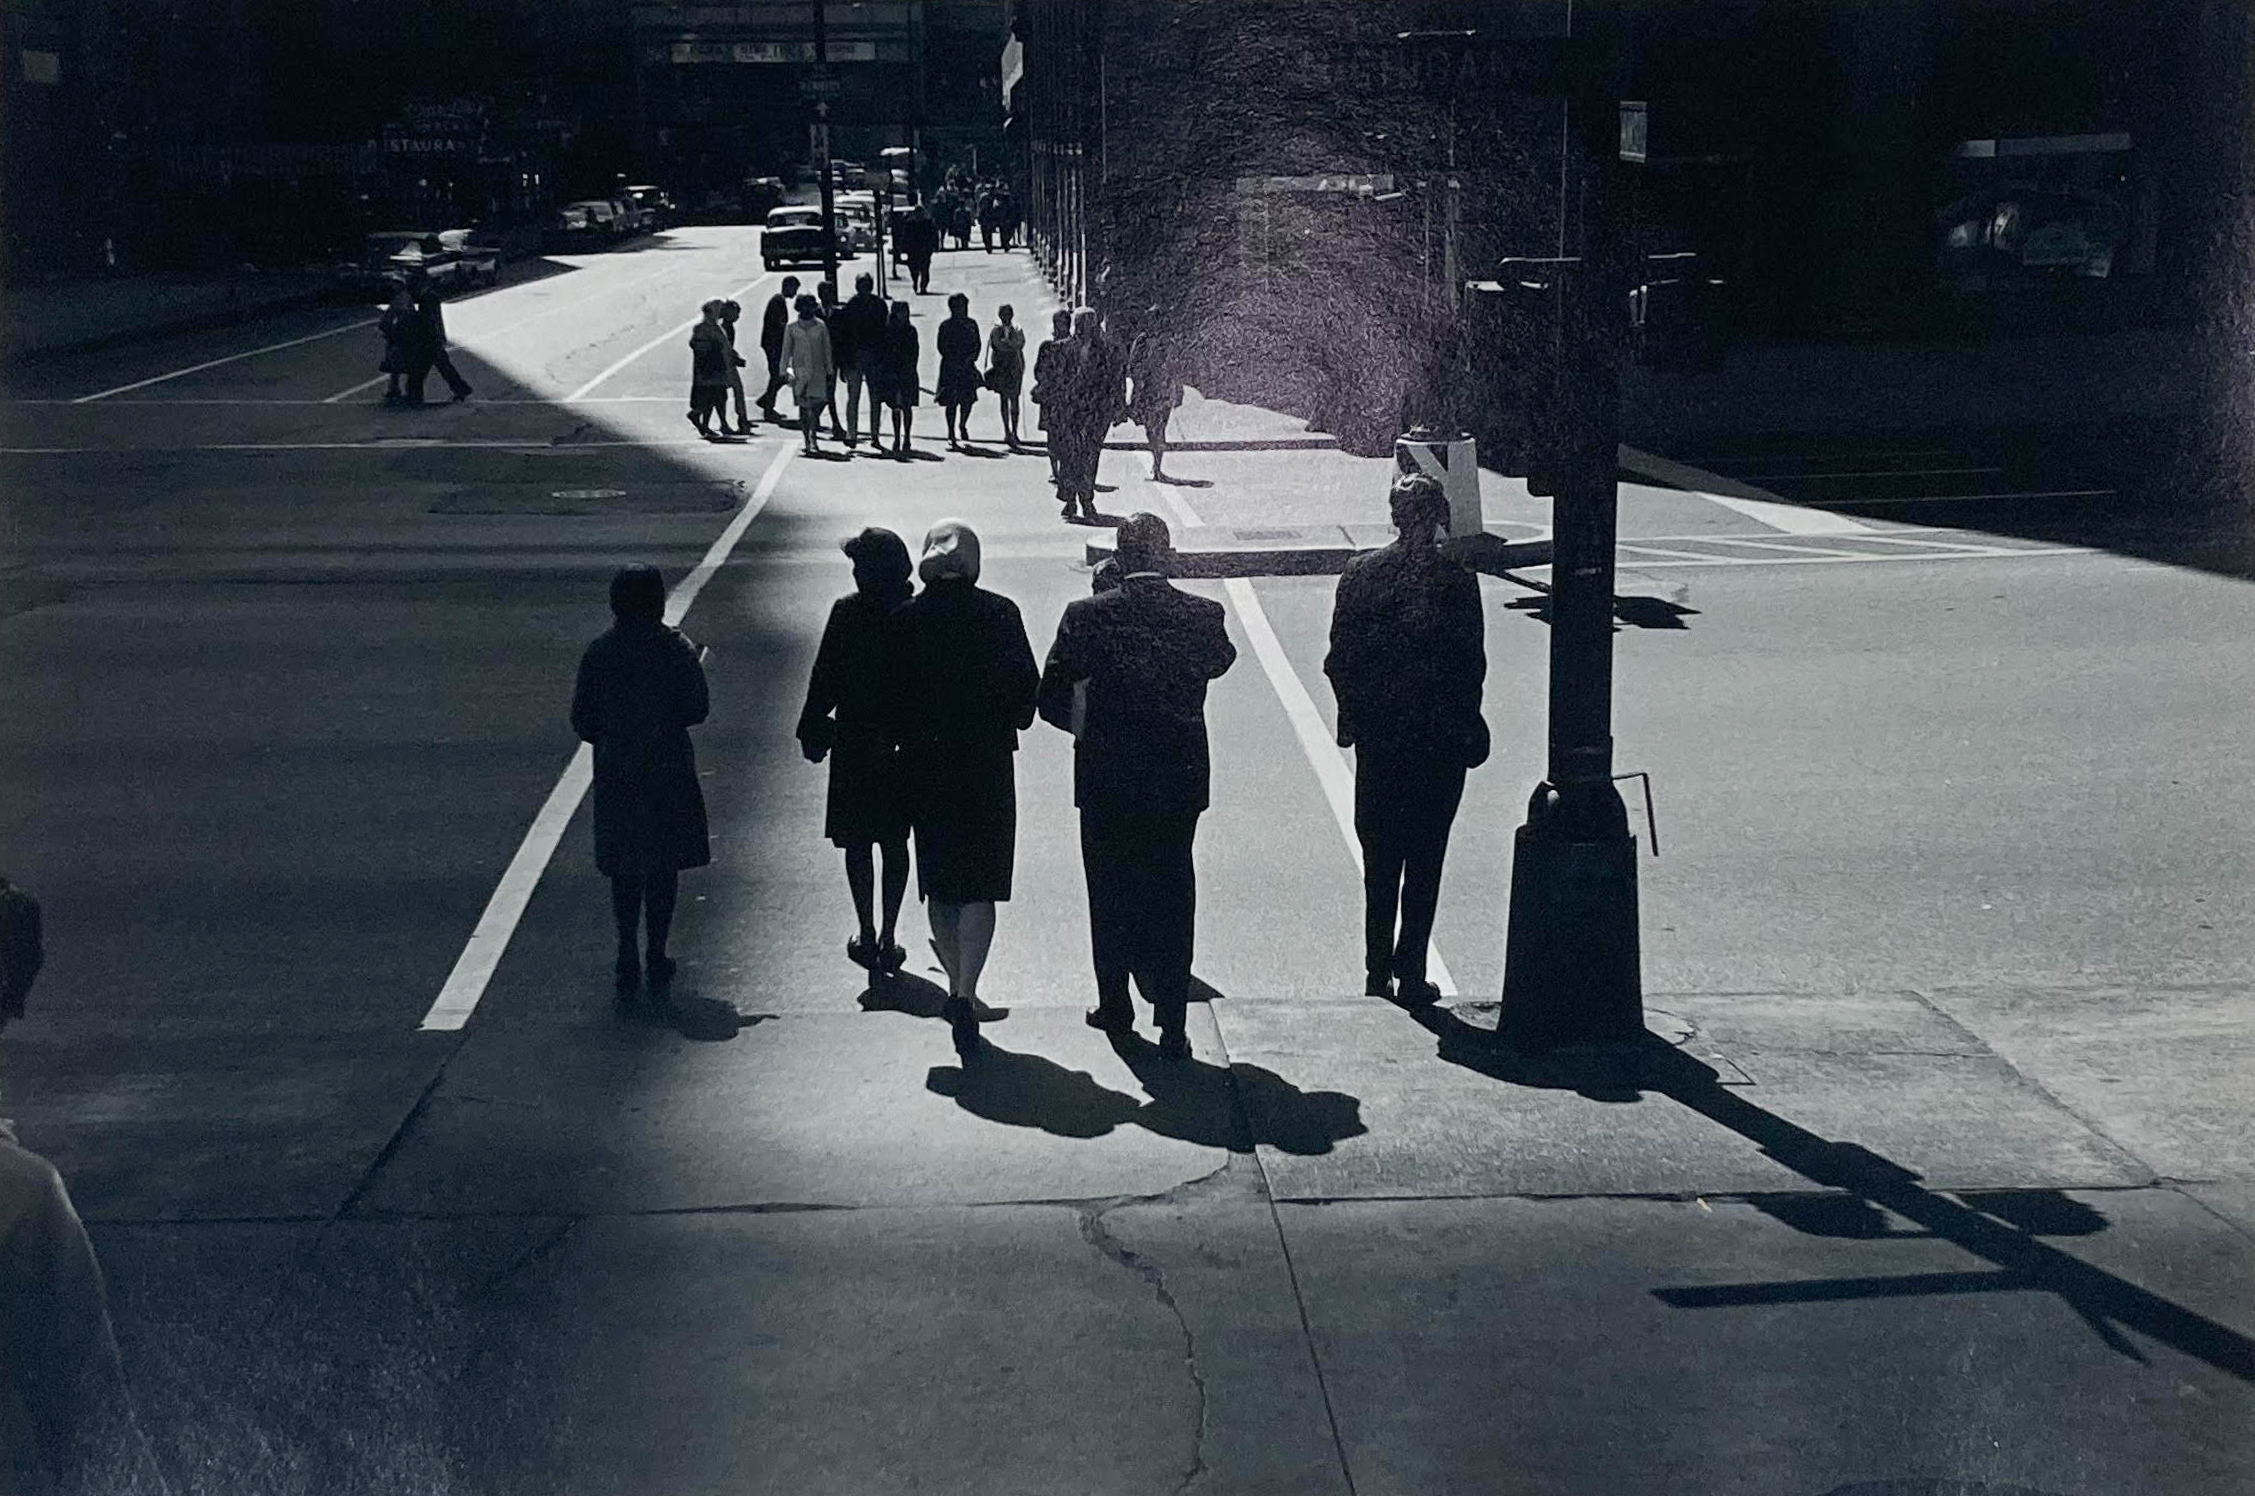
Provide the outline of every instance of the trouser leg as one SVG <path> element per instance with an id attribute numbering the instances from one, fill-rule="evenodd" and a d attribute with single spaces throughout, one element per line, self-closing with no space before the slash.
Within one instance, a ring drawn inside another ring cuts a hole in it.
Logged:
<path id="1" fill-rule="evenodd" d="M 1465 771 L 1460 767 L 1435 764 L 1423 778 L 1406 842 L 1402 890 L 1402 916 L 1398 940 L 1393 956 L 1393 970 L 1399 978 L 1423 982 L 1426 978 L 1431 936 L 1436 916 L 1448 839 L 1461 798 Z"/>
<path id="2" fill-rule="evenodd" d="M 453 394 L 458 397 L 465 396 L 471 392 L 471 387 L 456 368 L 447 352 L 442 349 L 434 358 L 434 365 L 440 373 Z"/>
<path id="3" fill-rule="evenodd" d="M 1129 1010 L 1130 950 L 1134 935 L 1131 884 L 1133 857 L 1112 817 L 1086 808 L 1081 813 L 1081 844 L 1088 893 L 1092 956 L 1100 1008 L 1115 1013 Z"/>
<path id="4" fill-rule="evenodd" d="M 1136 979 L 1154 1008 L 1161 1033 L 1180 1033 L 1184 1029 L 1193 967 L 1196 899 L 1194 843 L 1198 813 L 1159 812 L 1149 815 L 1141 845 L 1143 938 Z"/>
<path id="5" fill-rule="evenodd" d="M 639 966 L 639 929 L 643 899 L 643 880 L 637 876 L 613 876 L 610 881 L 612 907 L 617 939 L 617 963 L 622 969 Z"/>
<path id="6" fill-rule="evenodd" d="M 1354 824 L 1363 859 L 1365 969 L 1367 986 L 1375 988 L 1390 980 L 1396 941 L 1396 924 L 1405 860 L 1401 839 L 1401 807 L 1392 769 L 1384 757 L 1366 746 L 1357 748 Z"/>

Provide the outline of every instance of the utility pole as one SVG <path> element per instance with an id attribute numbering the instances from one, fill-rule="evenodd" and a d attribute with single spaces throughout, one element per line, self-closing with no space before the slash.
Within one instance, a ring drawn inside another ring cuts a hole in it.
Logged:
<path id="1" fill-rule="evenodd" d="M 1635 843 L 1613 775 L 1611 707 L 1621 350 L 1626 336 L 1626 184 L 1619 155 L 1619 101 L 1628 41 L 1620 6 L 1587 1 L 1573 9 L 1566 55 L 1565 187 L 1560 210 L 1565 268 L 1561 338 L 1564 442 L 1554 503 L 1547 778 L 1532 793 L 1526 822 L 1516 833 L 1499 1040 L 1520 1049 L 1631 1041 L 1643 1035 Z"/>
<path id="2" fill-rule="evenodd" d="M 813 108 L 816 118 L 810 130 L 810 141 L 818 178 L 823 225 L 823 278 L 836 298 L 838 273 L 835 191 L 832 175 L 828 119 L 830 106 L 826 100 L 818 100 Z M 827 0 L 813 0 L 814 77 L 827 79 L 829 75 L 826 18 Z"/>

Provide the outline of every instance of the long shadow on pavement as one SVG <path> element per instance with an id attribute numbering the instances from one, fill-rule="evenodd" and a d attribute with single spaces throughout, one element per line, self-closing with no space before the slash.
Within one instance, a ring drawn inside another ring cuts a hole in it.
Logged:
<path id="1" fill-rule="evenodd" d="M 1443 1008 L 1409 1010 L 1438 1039 L 1440 1058 L 1514 1085 L 1571 1090 L 1604 1101 L 1633 1102 L 1646 1092 L 1663 1095 L 1754 1143 L 1783 1166 L 1850 1200 L 1893 1213 L 1993 1265 L 1998 1271 L 1654 1289 L 1655 1296 L 1674 1307 L 1703 1308 L 2009 1289 L 2047 1291 L 2072 1308 L 2113 1351 L 2141 1363 L 2146 1359 L 2119 1331 L 2129 1328 L 2243 1381 L 2255 1383 L 2255 1340 L 2045 1243 L 2037 1233 L 2089 1235 L 2105 1228 L 2102 1214 L 2083 1205 L 2067 1211 L 2043 1202 L 2001 1204 L 2001 1191 L 1952 1197 L 1921 1187 L 1918 1174 L 1858 1144 L 1829 1140 L 1755 1105 L 1720 1083 L 1719 1072 L 1654 1036 L 1622 1048 L 1529 1055 L 1499 1047 L 1492 1033 Z"/>

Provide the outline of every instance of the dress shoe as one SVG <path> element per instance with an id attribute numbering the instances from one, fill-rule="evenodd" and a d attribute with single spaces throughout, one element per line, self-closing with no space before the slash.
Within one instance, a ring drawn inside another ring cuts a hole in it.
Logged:
<path id="1" fill-rule="evenodd" d="M 1158 1053 L 1161 1058 L 1172 1061 L 1188 1060 L 1192 1052 L 1185 1032 L 1181 1030 L 1169 1030 L 1162 1033 L 1158 1045 Z"/>
<path id="2" fill-rule="evenodd" d="M 1437 985 L 1424 978 L 1403 977 L 1399 979 L 1397 986 L 1398 1000 L 1406 1005 L 1428 1006 L 1440 1001 L 1442 995 Z"/>
<path id="3" fill-rule="evenodd" d="M 646 966 L 647 982 L 654 992 L 670 986 L 678 968 L 676 961 L 662 954 L 654 954 L 648 958 Z"/>
<path id="4" fill-rule="evenodd" d="M 968 1060 L 977 1052 L 980 1041 L 978 1022 L 969 1002 L 959 997 L 951 997 L 943 1004 L 942 1015 L 950 1024 L 953 1045 L 960 1058 Z"/>
<path id="5" fill-rule="evenodd" d="M 1091 1027 L 1116 1036 L 1130 1033 L 1133 1028 L 1134 1017 L 1131 1009 L 1124 1007 L 1115 1008 L 1100 1004 L 1097 1008 L 1084 1013 L 1084 1021 Z"/>
<path id="6" fill-rule="evenodd" d="M 1390 981 L 1383 976 L 1368 976 L 1366 980 L 1365 995 L 1372 997 L 1391 999 L 1394 994 Z"/>
<path id="7" fill-rule="evenodd" d="M 875 971 L 877 968 L 871 944 L 858 936 L 849 939 L 844 950 L 849 962 L 866 970 Z"/>

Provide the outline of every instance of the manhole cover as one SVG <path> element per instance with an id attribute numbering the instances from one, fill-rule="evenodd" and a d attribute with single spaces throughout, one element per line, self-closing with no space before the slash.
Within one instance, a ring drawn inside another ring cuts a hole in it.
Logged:
<path id="1" fill-rule="evenodd" d="M 577 501 L 613 499 L 625 496 L 626 490 L 611 488 L 558 489 L 551 493 L 551 497 L 562 500 Z"/>

